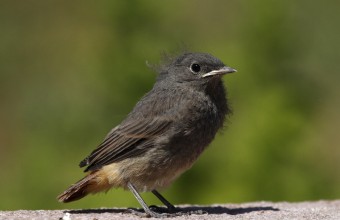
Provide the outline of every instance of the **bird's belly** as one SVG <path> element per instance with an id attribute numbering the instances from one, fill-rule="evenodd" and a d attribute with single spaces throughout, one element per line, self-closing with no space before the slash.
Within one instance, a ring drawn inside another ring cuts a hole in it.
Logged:
<path id="1" fill-rule="evenodd" d="M 122 187 L 127 189 L 127 183 L 130 182 L 141 192 L 164 188 L 173 182 L 178 176 L 191 167 L 198 156 L 192 157 L 195 155 L 183 155 L 175 157 L 157 152 L 150 152 L 142 157 L 130 158 L 123 161 L 105 166 L 102 169 L 106 176 L 111 187 Z"/>

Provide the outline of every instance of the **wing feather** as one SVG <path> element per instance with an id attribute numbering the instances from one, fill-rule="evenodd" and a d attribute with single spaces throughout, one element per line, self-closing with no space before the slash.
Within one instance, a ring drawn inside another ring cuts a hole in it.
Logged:
<path id="1" fill-rule="evenodd" d="M 127 120 L 120 125 L 116 127 L 112 130 L 98 147 L 86 158 L 80 162 L 80 167 L 88 166 L 86 167 L 85 172 L 94 170 L 98 169 L 103 166 L 111 163 L 118 162 L 127 158 L 134 157 L 138 156 L 146 151 L 155 144 L 155 138 L 159 135 L 164 133 L 171 124 L 171 120 L 167 120 L 162 117 L 156 117 L 154 118 L 147 118 L 132 120 Z"/>

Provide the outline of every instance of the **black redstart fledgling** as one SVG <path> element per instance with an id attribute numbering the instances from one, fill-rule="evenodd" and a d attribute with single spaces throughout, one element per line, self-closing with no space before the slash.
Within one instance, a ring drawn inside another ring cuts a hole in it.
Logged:
<path id="1" fill-rule="evenodd" d="M 223 125 L 224 120 L 230 111 L 226 98 L 226 94 L 221 77 L 226 74 L 237 71 L 232 68 L 226 66 L 218 59 L 209 54 L 203 53 L 184 53 L 159 68 L 159 74 L 153 88 L 136 105 L 132 111 L 119 125 L 112 129 L 99 146 L 86 158 L 80 162 L 80 167 L 85 167 L 86 176 L 82 179 L 68 188 L 65 192 L 58 196 L 59 202 L 70 202 L 80 199 L 88 194 L 100 192 L 119 187 L 130 190 L 144 209 L 147 215 L 154 217 L 165 216 L 149 208 L 138 193 L 140 192 L 150 191 L 164 203 L 170 212 L 174 212 L 175 207 L 164 198 L 157 190 L 167 186 L 182 173 L 191 167 L 198 157 L 214 138 L 215 134 Z"/>

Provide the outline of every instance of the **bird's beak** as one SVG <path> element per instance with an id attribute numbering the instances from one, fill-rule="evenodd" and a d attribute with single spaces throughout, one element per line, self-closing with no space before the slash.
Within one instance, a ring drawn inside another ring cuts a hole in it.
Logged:
<path id="1" fill-rule="evenodd" d="M 201 76 L 203 77 L 203 78 L 211 76 L 220 75 L 222 75 L 230 73 L 236 72 L 238 71 L 230 67 L 225 66 L 220 69 L 211 71 Z"/>

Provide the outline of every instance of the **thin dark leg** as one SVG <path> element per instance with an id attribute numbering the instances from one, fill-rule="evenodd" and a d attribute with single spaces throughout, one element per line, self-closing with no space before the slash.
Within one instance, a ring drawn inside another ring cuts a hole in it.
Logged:
<path id="1" fill-rule="evenodd" d="M 141 206 L 142 206 L 146 213 L 150 215 L 151 216 L 153 216 L 154 212 L 150 210 L 148 206 L 142 198 L 138 192 L 133 185 L 132 185 L 129 181 L 127 185 L 130 190 Z"/>
<path id="2" fill-rule="evenodd" d="M 182 212 L 182 210 L 177 208 L 174 206 L 168 201 L 156 190 L 152 190 L 151 192 L 168 208 L 168 212 L 173 214 L 170 215 L 173 217 L 188 214 L 195 214 L 200 215 L 198 214 L 203 214 L 208 213 L 202 210 L 190 211 L 186 213 Z M 158 208 L 157 205 L 156 208 Z"/>
<path id="3" fill-rule="evenodd" d="M 170 212 L 172 212 L 176 210 L 175 206 L 174 206 L 161 195 L 158 191 L 154 190 L 150 191 L 167 207 Z"/>
<path id="4" fill-rule="evenodd" d="M 128 187 L 135 197 L 139 203 L 143 208 L 144 209 L 146 214 L 150 215 L 152 217 L 164 217 L 163 215 L 156 213 L 151 210 L 150 209 L 140 195 L 133 185 L 132 185 L 129 181 L 127 185 Z"/>

